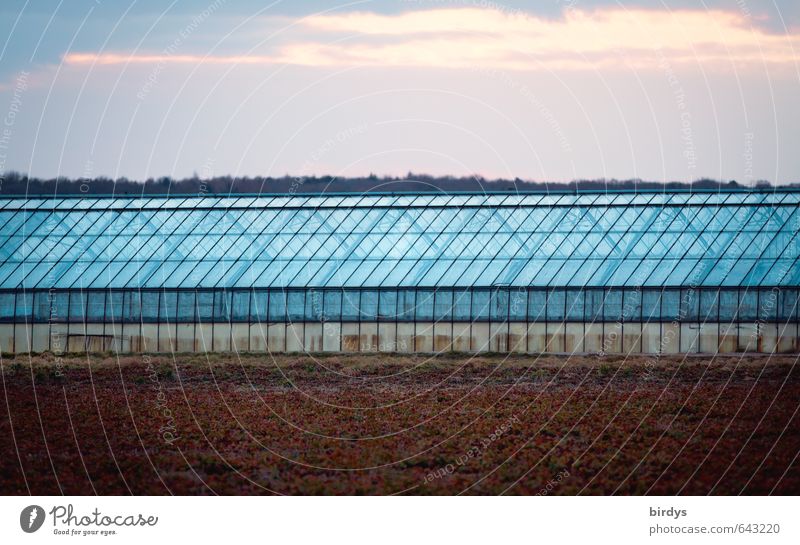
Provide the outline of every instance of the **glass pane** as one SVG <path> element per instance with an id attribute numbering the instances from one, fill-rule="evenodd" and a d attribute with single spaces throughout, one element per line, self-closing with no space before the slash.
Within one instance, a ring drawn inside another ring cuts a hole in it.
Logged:
<path id="1" fill-rule="evenodd" d="M 655 322 L 661 320 L 661 291 L 654 289 L 644 289 L 642 295 L 642 320 L 645 322 Z"/>
<path id="2" fill-rule="evenodd" d="M 416 321 L 429 321 L 433 319 L 434 293 L 432 290 L 418 290 L 416 296 Z"/>
<path id="3" fill-rule="evenodd" d="M 156 322 L 158 319 L 159 297 L 159 292 L 145 291 L 141 293 L 141 302 L 142 322 Z M 72 314 L 72 307 L 71 312 Z"/>
<path id="4" fill-rule="evenodd" d="M 360 319 L 363 321 L 374 321 L 377 319 L 378 311 L 378 292 L 373 290 L 365 290 L 361 292 L 360 307 Z"/>
<path id="5" fill-rule="evenodd" d="M 637 322 L 641 320 L 642 316 L 642 292 L 634 289 L 629 289 L 624 291 L 623 300 L 623 320 Z"/>
<path id="6" fill-rule="evenodd" d="M 397 297 L 397 306 L 398 320 L 403 321 L 413 321 L 415 317 L 415 292 L 412 290 L 399 290 Z"/>
<path id="7" fill-rule="evenodd" d="M 592 322 L 603 321 L 604 296 L 605 296 L 603 289 L 590 289 L 585 292 L 585 309 L 587 322 L 588 321 Z"/>
<path id="8" fill-rule="evenodd" d="M 720 322 L 731 322 L 736 319 L 738 304 L 738 294 L 736 290 L 724 289 L 719 292 L 719 316 Z"/>
<path id="9" fill-rule="evenodd" d="M 759 289 L 758 294 L 759 303 L 758 320 L 765 322 L 772 322 L 776 321 L 777 313 L 777 290 L 771 290 Z"/>
<path id="10" fill-rule="evenodd" d="M 529 321 L 546 321 L 546 315 L 545 310 L 547 297 L 546 292 L 539 290 L 530 291 L 528 295 L 528 317 Z"/>
<path id="11" fill-rule="evenodd" d="M 547 321 L 563 321 L 565 314 L 565 306 L 566 302 L 565 291 L 560 289 L 556 289 L 548 292 L 547 301 Z"/>
<path id="12" fill-rule="evenodd" d="M 756 291 L 752 289 L 746 290 L 739 290 L 739 304 L 738 317 L 739 321 L 752 321 L 757 319 L 758 309 L 758 295 Z"/>
<path id="13" fill-rule="evenodd" d="M 527 290 L 518 288 L 511 290 L 509 298 L 509 319 L 512 321 L 525 321 L 527 312 Z"/>
<path id="14" fill-rule="evenodd" d="M 251 303 L 250 318 L 252 322 L 268 322 L 268 291 L 264 290 L 256 290 L 252 292 Z"/>
<path id="15" fill-rule="evenodd" d="M 343 292 L 342 303 L 342 321 L 358 321 L 359 317 L 360 292 L 353 290 L 347 290 Z"/>
<path id="16" fill-rule="evenodd" d="M 132 323 L 136 323 L 141 321 L 141 293 L 137 291 L 126 291 L 124 294 L 124 313 L 123 318 L 125 322 Z"/>
<path id="17" fill-rule="evenodd" d="M 250 291 L 242 291 L 238 290 L 232 292 L 232 299 L 231 320 L 238 322 L 247 322 L 249 319 L 250 295 Z"/>
<path id="18" fill-rule="evenodd" d="M 100 292 L 93 291 L 88 293 L 88 300 L 87 321 L 94 322 L 101 322 L 105 320 L 105 292 Z"/>
<path id="19" fill-rule="evenodd" d="M 620 321 L 622 318 L 622 292 L 617 289 L 610 289 L 606 291 L 605 298 L 603 302 L 603 319 L 609 321 Z"/>
<path id="20" fill-rule="evenodd" d="M 193 322 L 195 315 L 195 292 L 191 291 L 181 291 L 183 292 L 178 292 L 177 305 L 176 321 L 182 323 L 188 323 Z"/>
<path id="21" fill-rule="evenodd" d="M 290 321 L 295 322 L 301 321 L 304 319 L 305 311 L 305 290 L 291 290 L 287 292 L 287 314 Z"/>
<path id="22" fill-rule="evenodd" d="M 433 317 L 435 321 L 450 321 L 452 318 L 453 312 L 453 294 L 451 290 L 437 290 L 435 294 L 434 315 Z"/>
<path id="23" fill-rule="evenodd" d="M 16 300 L 16 320 L 19 322 L 30 322 L 33 316 L 33 292 L 26 292 L 22 293 L 17 293 Z"/>
<path id="24" fill-rule="evenodd" d="M 584 294 L 583 290 L 570 289 L 566 291 L 565 298 L 566 314 L 565 318 L 568 320 L 577 321 L 582 321 L 584 318 L 585 309 L 584 308 Z"/>
<path id="25" fill-rule="evenodd" d="M 397 291 L 383 290 L 380 292 L 379 309 L 379 319 L 386 320 L 392 320 L 396 318 L 397 298 Z"/>
<path id="26" fill-rule="evenodd" d="M 159 321 L 169 323 L 176 323 L 178 293 L 175 291 L 162 291 L 159 309 Z"/>
<path id="27" fill-rule="evenodd" d="M 457 321 L 471 321 L 471 290 L 463 290 L 454 293 L 453 319 Z"/>
<path id="28" fill-rule="evenodd" d="M 85 322 L 86 301 L 87 297 L 85 292 L 75 291 L 70 292 L 69 317 L 70 322 Z"/>
<path id="29" fill-rule="evenodd" d="M 681 316 L 681 295 L 680 290 L 674 289 L 667 289 L 669 290 L 664 290 L 661 296 L 661 316 L 662 320 L 679 320 Z"/>
<path id="30" fill-rule="evenodd" d="M 476 321 L 488 321 L 490 314 L 490 292 L 486 290 L 474 290 L 472 296 L 472 319 Z"/>
<path id="31" fill-rule="evenodd" d="M 508 318 L 509 298 L 509 294 L 507 290 L 503 289 L 498 289 L 493 291 L 491 297 L 491 320 L 497 322 L 506 322 Z"/>
<path id="32" fill-rule="evenodd" d="M 329 291 L 325 291 L 324 300 L 324 316 L 326 320 L 333 321 L 341 321 L 342 299 L 342 293 L 337 290 L 331 290 Z"/>
<path id="33" fill-rule="evenodd" d="M 116 323 L 122 323 L 123 313 L 124 292 L 120 291 L 109 291 L 107 294 L 107 301 L 105 314 L 107 322 Z"/>
<path id="34" fill-rule="evenodd" d="M 197 316 L 196 320 L 201 323 L 208 323 L 212 320 L 214 308 L 214 293 L 210 291 L 200 291 L 196 293 L 196 312 Z"/>
<path id="35" fill-rule="evenodd" d="M 718 319 L 718 294 L 717 290 L 709 289 L 702 289 L 700 292 L 700 298 L 699 319 L 703 322 L 716 322 Z"/>
<path id="36" fill-rule="evenodd" d="M 794 321 L 796 320 L 798 299 L 798 291 L 794 289 L 785 289 L 781 291 L 779 298 L 778 318 L 781 322 Z"/>
<path id="37" fill-rule="evenodd" d="M 307 289 L 305 297 L 305 320 L 311 322 L 322 321 L 324 300 L 324 294 L 322 291 L 314 289 Z"/>
<path id="38" fill-rule="evenodd" d="M 49 292 L 39 291 L 35 293 L 34 302 L 34 306 L 33 321 L 41 323 L 47 323 L 50 319 L 50 302 L 51 298 Z M 3 303 L 2 295 L 0 295 L 0 307 L 2 307 Z M 0 320 L 2 320 L 3 310 L 0 308 Z M 2 294 L 5 295 L 12 295 L 10 294 Z"/>

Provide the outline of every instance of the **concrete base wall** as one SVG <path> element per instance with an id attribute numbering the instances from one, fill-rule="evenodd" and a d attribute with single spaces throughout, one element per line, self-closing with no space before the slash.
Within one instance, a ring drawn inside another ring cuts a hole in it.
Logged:
<path id="1" fill-rule="evenodd" d="M 431 353 L 435 352 L 600 353 L 622 354 L 637 353 L 737 353 L 741 352 L 800 353 L 800 328 L 797 323 L 782 324 L 770 323 L 697 324 L 689 323 L 609 323 L 439 322 L 400 323 L 388 322 L 320 323 L 265 324 L 223 323 L 173 324 L 162 323 L 126 324 L 99 323 L 85 324 L 0 324 L 0 355 L 49 351 L 56 353 L 112 351 L 122 353 L 169 352 L 414 352 Z"/>

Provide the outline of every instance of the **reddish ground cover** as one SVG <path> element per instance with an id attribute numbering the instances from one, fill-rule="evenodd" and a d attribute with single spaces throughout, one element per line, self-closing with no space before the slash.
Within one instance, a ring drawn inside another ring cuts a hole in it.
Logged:
<path id="1" fill-rule="evenodd" d="M 387 356 L 212 356 L 69 358 L 62 361 L 49 357 L 2 359 L 3 413 L 0 430 L 0 494 L 246 494 L 269 493 L 296 494 L 501 494 L 800 494 L 800 374 L 794 357 L 645 358 L 456 356 L 434 358 Z"/>

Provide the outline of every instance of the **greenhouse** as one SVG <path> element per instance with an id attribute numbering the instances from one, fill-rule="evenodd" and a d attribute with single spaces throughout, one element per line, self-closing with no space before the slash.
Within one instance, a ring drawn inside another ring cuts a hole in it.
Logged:
<path id="1" fill-rule="evenodd" d="M 800 191 L 784 189 L 767 191 L 577 192 L 458 194 L 372 194 L 109 197 L 0 198 L 0 350 L 3 354 L 46 351 L 185 352 L 228 351 L 271 352 L 425 352 L 464 351 L 585 353 L 798 352 L 798 289 L 800 285 Z"/>

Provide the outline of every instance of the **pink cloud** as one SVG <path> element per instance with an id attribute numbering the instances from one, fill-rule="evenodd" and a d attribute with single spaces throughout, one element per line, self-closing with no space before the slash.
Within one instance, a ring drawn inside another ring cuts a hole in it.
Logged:
<path id="1" fill-rule="evenodd" d="M 770 33 L 752 25 L 744 14 L 734 11 L 614 9 L 588 11 L 568 10 L 562 19 L 554 20 L 490 9 L 465 8 L 422 10 L 389 15 L 362 12 L 311 16 L 297 22 L 312 33 L 313 38 L 282 45 L 271 55 L 231 55 L 223 56 L 105 53 L 74 53 L 64 56 L 68 64 L 180 63 L 247 64 L 290 64 L 310 66 L 393 66 L 527 70 L 592 70 L 599 68 L 628 67 L 638 69 L 655 69 L 667 62 L 673 65 L 699 65 L 729 69 L 733 63 L 738 69 L 761 64 L 796 66 L 799 43 L 798 37 Z"/>

